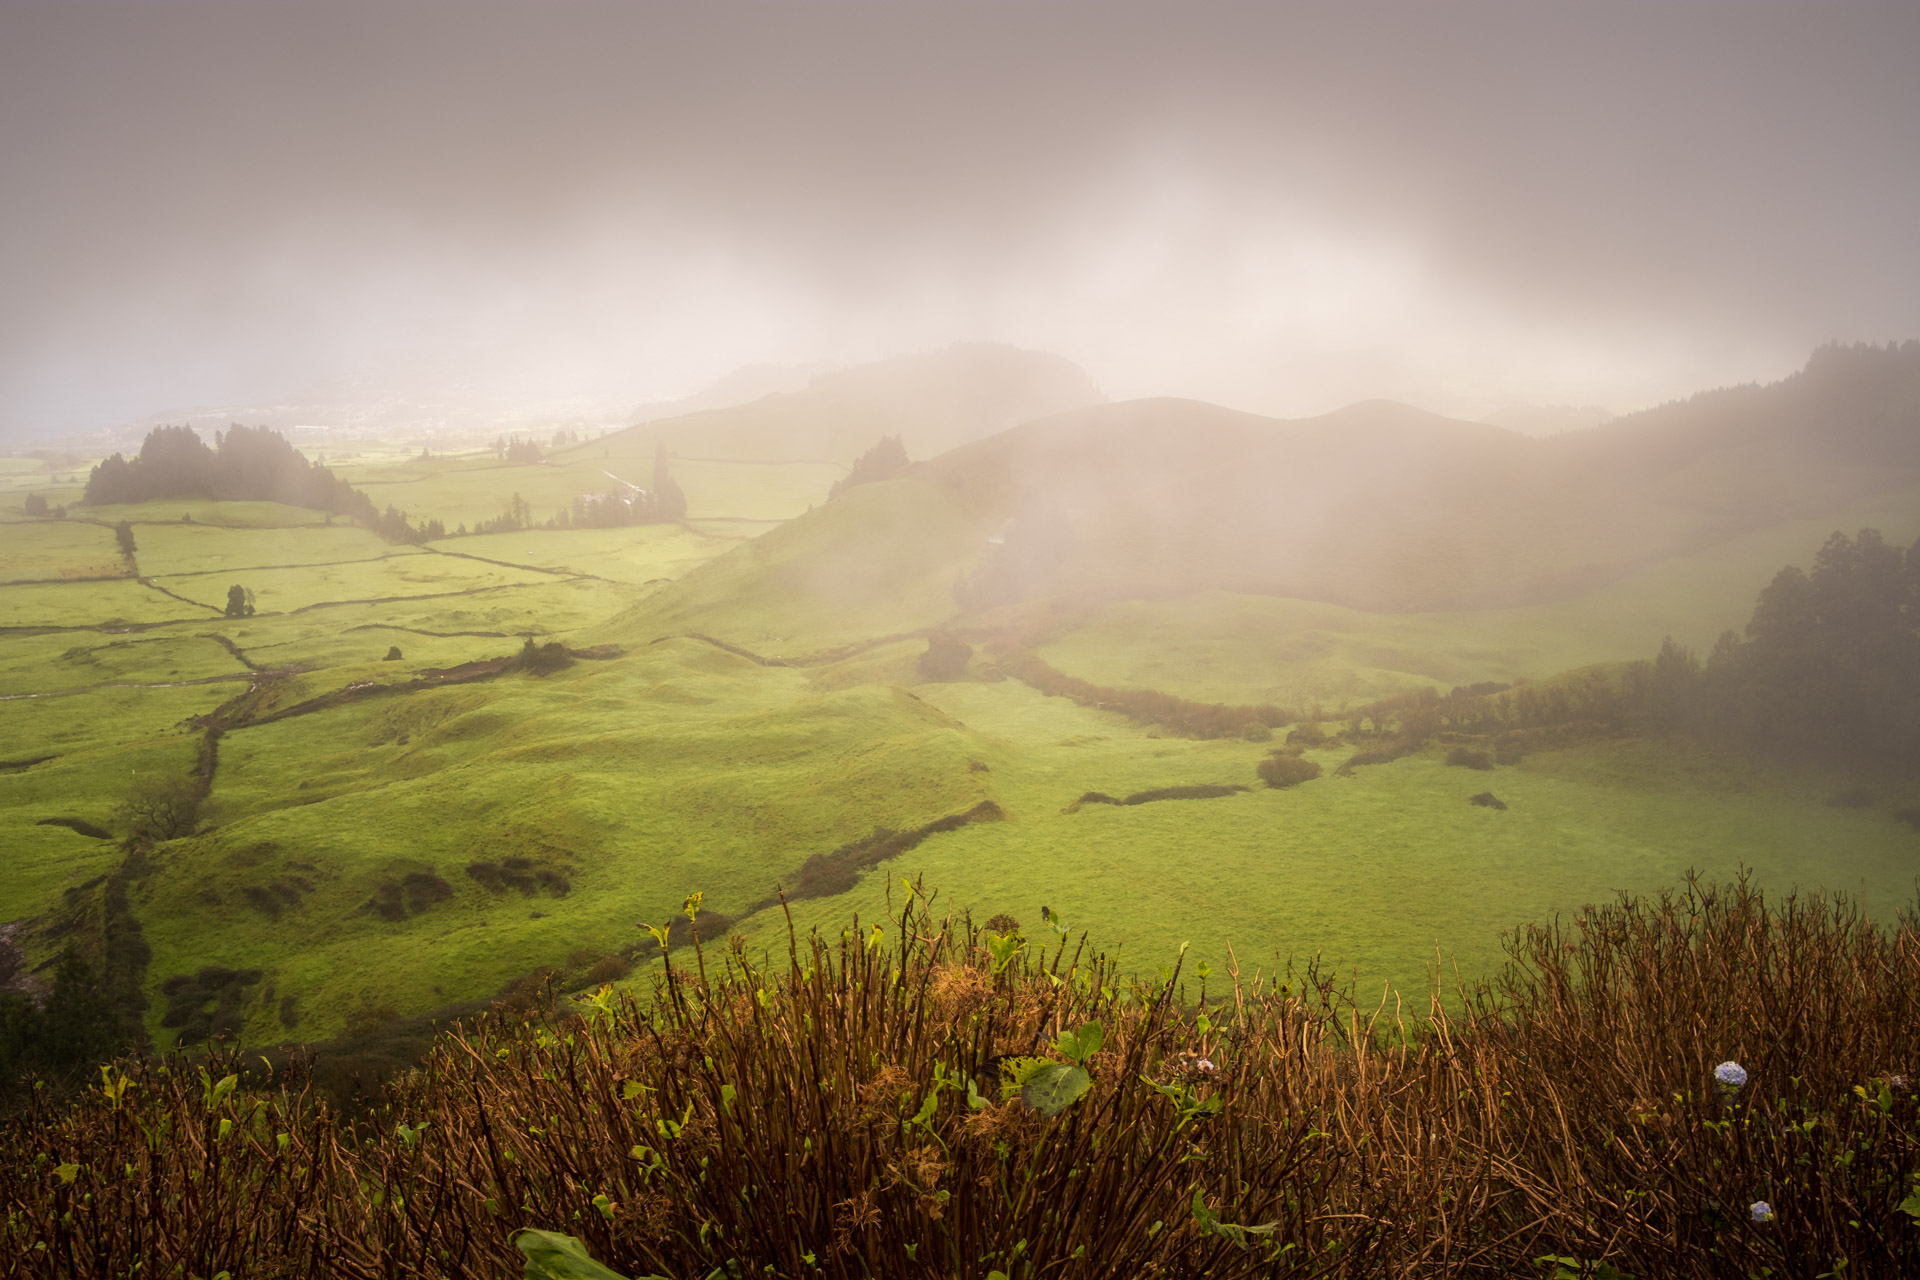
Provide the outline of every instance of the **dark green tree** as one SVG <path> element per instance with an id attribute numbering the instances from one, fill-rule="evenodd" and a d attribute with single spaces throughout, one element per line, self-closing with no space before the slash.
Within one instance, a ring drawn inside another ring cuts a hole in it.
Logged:
<path id="1" fill-rule="evenodd" d="M 49 505 L 44 495 L 37 493 L 31 493 L 26 496 L 23 506 L 23 513 L 30 517 L 46 516 L 49 512 Z"/>
<path id="2" fill-rule="evenodd" d="M 255 612 L 254 593 L 239 584 L 232 584 L 229 589 L 224 614 L 229 617 L 243 617 L 252 616 Z"/>
<path id="3" fill-rule="evenodd" d="M 119 550 L 123 556 L 131 558 L 137 550 L 133 529 L 128 521 L 123 520 L 116 524 L 114 532 Z"/>
<path id="4" fill-rule="evenodd" d="M 55 970 L 53 986 L 43 1005 L 17 993 L 0 994 L 0 1097 L 17 1087 L 23 1077 L 36 1077 L 62 1083 L 75 1083 L 96 1064 L 109 1060 L 127 1045 L 124 1029 L 94 971 L 76 951 L 69 948 Z"/>
<path id="5" fill-rule="evenodd" d="M 658 441 L 656 447 L 653 469 L 653 489 L 650 495 L 653 517 L 658 520 L 671 522 L 684 519 L 687 511 L 687 503 L 684 493 L 669 473 L 664 441 Z"/>
<path id="6" fill-rule="evenodd" d="M 830 487 L 829 500 L 855 486 L 885 480 L 906 469 L 910 462 L 900 436 L 884 436 L 856 460 L 849 474 Z"/>

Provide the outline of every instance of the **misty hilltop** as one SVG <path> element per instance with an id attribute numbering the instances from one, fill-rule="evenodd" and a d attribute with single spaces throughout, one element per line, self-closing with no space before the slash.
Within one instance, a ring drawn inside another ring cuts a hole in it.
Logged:
<path id="1" fill-rule="evenodd" d="M 1802 371 L 1774 385 L 1714 391 L 1583 431 L 1540 439 L 1378 400 L 1314 418 L 1280 421 L 1189 400 L 1159 399 L 1081 406 L 959 446 L 880 484 L 866 485 L 707 564 L 625 616 L 634 631 L 704 628 L 724 634 L 742 599 L 821 639 L 932 627 L 952 615 L 1058 596 L 1121 598 L 1219 589 L 1393 611 L 1488 608 L 1569 597 L 1663 558 L 1779 521 L 1817 516 L 1850 498 L 1912 483 L 1920 470 L 1920 343 L 1894 347 L 1822 348 Z"/>
<path id="2" fill-rule="evenodd" d="M 661 441 L 673 453 L 697 458 L 756 461 L 849 461 L 881 435 L 899 436 L 910 453 L 924 458 L 1034 419 L 1099 402 L 1104 398 L 1083 369 L 1062 357 L 996 344 L 964 344 L 817 375 L 799 389 L 773 392 L 744 403 L 650 421 L 582 447 L 582 455 L 610 447 L 615 454 L 645 452 Z"/>

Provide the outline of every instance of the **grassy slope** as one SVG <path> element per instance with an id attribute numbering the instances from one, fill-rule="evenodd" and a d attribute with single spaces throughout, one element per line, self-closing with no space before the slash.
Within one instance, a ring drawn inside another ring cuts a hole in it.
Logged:
<path id="1" fill-rule="evenodd" d="M 165 847 L 139 898 L 157 978 L 210 963 L 272 969 L 280 994 L 293 994 L 312 1015 L 297 1027 L 302 1035 L 333 1033 L 348 1010 L 369 1004 L 413 1011 L 477 994 L 580 949 L 603 955 L 638 939 L 635 920 L 662 920 L 692 888 L 704 889 L 710 906 L 737 914 L 793 873 L 808 854 L 837 846 L 883 821 L 921 822 L 971 805 L 982 793 L 964 730 L 903 692 L 875 686 L 819 694 L 798 671 L 764 668 L 691 640 L 652 646 L 611 663 L 585 663 L 543 680 L 520 677 L 350 706 L 229 734 L 222 745 L 218 833 Z M 490 894 L 463 872 L 468 861 L 520 856 L 565 873 L 573 887 L 565 897 Z M 393 924 L 363 910 L 383 879 L 428 870 L 447 879 L 455 899 Z M 298 876 L 312 888 L 278 921 L 248 905 L 242 890 Z M 272 1010 L 260 1009 L 255 1034 L 284 1035 Z"/>
<path id="2" fill-rule="evenodd" d="M 97 577 L 119 577 L 127 572 L 110 527 L 69 518 L 27 522 L 9 531 L 7 553 L 0 569 L 0 583 Z"/>
<path id="3" fill-rule="evenodd" d="M 1770 888 L 1798 884 L 1858 891 L 1882 918 L 1909 899 L 1920 864 L 1920 840 L 1886 812 L 1900 800 L 1889 792 L 1877 810 L 1832 809 L 1820 802 L 1844 780 L 1794 775 L 1649 742 L 1612 741 L 1540 754 L 1491 774 L 1444 766 L 1440 749 L 1340 778 L 1330 774 L 1349 749 L 1315 753 L 1329 775 L 1286 791 L 1256 790 L 1227 798 L 1060 811 L 1087 789 L 1123 795 L 1137 789 L 1192 783 L 1251 783 L 1264 748 L 1241 743 L 1154 739 L 1118 720 L 1011 684 L 923 685 L 920 695 L 981 735 L 994 793 L 1013 819 L 934 837 L 841 897 L 797 905 L 801 925 L 837 930 L 853 910 L 877 919 L 888 884 L 917 875 L 981 917 L 1005 911 L 1036 933 L 1043 902 L 1147 970 L 1169 961 L 1183 941 L 1217 966 L 1226 963 L 1229 942 L 1247 965 L 1318 952 L 1367 981 L 1420 991 L 1437 949 L 1470 974 L 1497 961 L 1500 930 L 1624 890 L 1648 891 L 1673 883 L 1689 868 L 1729 877 L 1745 864 Z M 1469 805 L 1468 796 L 1490 788 L 1511 806 L 1504 812 Z M 776 943 L 780 926 L 763 918 L 749 930 L 756 946 Z"/>
<path id="4" fill-rule="evenodd" d="M 858 486 L 840 498 L 723 555 L 599 629 L 608 636 L 637 641 L 690 630 L 712 634 L 767 655 L 791 655 L 934 625 L 953 613 L 952 583 L 977 560 L 993 524 L 982 520 L 937 473 L 923 469 L 887 483 Z"/>
<path id="5" fill-rule="evenodd" d="M 794 654 L 936 624 L 952 614 L 952 579 L 979 559 L 1015 496 L 993 472 L 923 468 L 886 485 L 863 487 L 745 546 L 672 528 L 517 534 L 439 543 L 522 571 L 450 555 L 345 545 L 353 530 L 277 528 L 270 504 L 154 504 L 125 512 L 169 573 L 201 569 L 221 600 L 234 567 L 373 553 L 327 588 L 284 570 L 307 596 L 395 594 L 415 572 L 452 594 L 227 620 L 127 582 L 0 588 L 0 613 L 81 628 L 148 598 L 176 608 L 131 654 L 102 634 L 0 637 L 0 673 L 22 690 L 130 673 L 221 671 L 216 630 L 264 665 L 306 665 L 281 701 L 510 651 L 524 632 L 622 642 L 630 654 L 537 681 L 522 677 L 349 706 L 228 735 L 213 803 L 218 831 L 161 849 L 137 905 L 155 952 L 150 981 L 210 963 L 263 968 L 303 1012 L 292 1034 L 327 1035 L 355 1007 L 425 1008 L 486 992 L 535 965 L 622 946 L 696 887 L 734 913 L 804 861 L 880 824 L 912 826 L 992 795 L 1014 820 L 936 837 L 843 897 L 798 906 L 802 921 L 836 928 L 856 906 L 871 915 L 887 882 L 915 871 L 984 912 L 1008 909 L 1033 928 L 1041 900 L 1127 947 L 1145 969 L 1187 938 L 1215 957 L 1231 939 L 1245 958 L 1318 949 L 1373 976 L 1416 980 L 1436 938 L 1471 968 L 1488 960 L 1495 931 L 1520 918 L 1745 859 L 1767 879 L 1865 887 L 1876 904 L 1909 885 L 1916 841 L 1884 812 L 1828 809 L 1819 802 L 1843 780 L 1776 776 L 1643 744 L 1613 742 L 1540 755 L 1488 777 L 1418 757 L 1281 792 L 1060 814 L 1080 792 L 1252 780 L 1259 746 L 1169 740 L 1011 683 L 913 686 L 917 642 L 880 647 L 827 667 L 765 668 L 691 641 L 647 642 L 696 629 L 772 654 Z M 1756 575 L 1805 558 L 1830 526 L 1818 521 L 1679 555 L 1561 604 L 1475 613 L 1390 615 L 1225 592 L 1111 609 L 1046 650 L 1070 674 L 1236 699 L 1272 689 L 1362 690 L 1540 672 L 1670 632 L 1696 642 L 1745 619 Z M 192 758 L 178 721 L 225 698 L 234 684 L 6 703 L 9 727 L 62 753 L 57 761 L 0 778 L 0 829 L 13 860 L 0 883 L 0 919 L 33 913 L 110 861 L 111 845 L 31 823 L 57 813 L 108 821 L 127 769 Z M 564 470 L 387 461 L 395 483 L 419 485 L 415 515 L 505 502 L 491 487 Z M 569 896 L 495 897 L 462 873 L 468 860 L 519 854 L 566 871 Z M 454 899 L 396 924 L 361 910 L 384 878 L 431 867 L 454 887 Z M 767 512 L 811 502 L 805 469 L 761 468 Z M 296 875 L 311 886 L 276 922 L 242 893 Z M 1917 505 L 1910 489 L 1837 518 L 1894 529 Z M 281 1038 L 277 1006 L 258 999 L 249 1037 Z M 1505 814 L 1470 807 L 1463 798 L 1490 786 L 1513 805 Z M 253 526 L 225 547 L 199 530 L 213 523 Z M 1137 525 L 1119 521 L 1107 546 L 1126 549 Z"/>
<path id="6" fill-rule="evenodd" d="M 1785 563 L 1804 562 L 1831 531 L 1877 527 L 1898 545 L 1920 536 L 1920 487 L 1859 498 L 1821 517 L 1787 522 L 1657 563 L 1571 599 L 1515 608 L 1433 613 L 1373 613 L 1322 602 L 1209 592 L 1181 599 L 1124 601 L 1105 607 L 1084 625 L 1043 646 L 1040 653 L 1056 666 L 1097 683 L 1161 689 L 1198 700 L 1334 707 L 1419 685 L 1446 689 L 1458 684 L 1540 678 L 1573 667 L 1650 656 L 1668 634 L 1704 653 L 1721 631 L 1743 627 L 1759 591 Z"/>

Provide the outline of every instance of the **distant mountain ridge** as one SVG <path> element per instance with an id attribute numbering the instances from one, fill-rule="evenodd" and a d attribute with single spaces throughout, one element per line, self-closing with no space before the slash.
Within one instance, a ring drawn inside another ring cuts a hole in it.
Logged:
<path id="1" fill-rule="evenodd" d="M 995 344 L 958 344 L 944 349 L 817 375 L 801 389 L 776 392 L 745 403 L 641 423 L 609 438 L 614 448 L 651 449 L 657 440 L 675 455 L 749 461 L 827 461 L 847 465 L 883 436 L 899 436 L 911 456 L 924 459 L 1023 422 L 1103 400 L 1086 371 L 1062 357 Z"/>
<path id="2" fill-rule="evenodd" d="M 953 594 L 957 582 L 1017 581 L 1025 598 L 1087 593 L 1108 598 L 1216 589 L 1323 600 L 1383 612 L 1496 607 L 1573 596 L 1656 560 L 1784 519 L 1815 516 L 1854 496 L 1920 483 L 1920 342 L 1885 348 L 1821 348 L 1803 371 L 1775 385 L 1715 391 L 1581 432 L 1539 439 L 1377 400 L 1318 417 L 1284 422 L 1189 400 L 1151 400 L 1081 406 L 962 445 L 891 480 L 861 488 L 695 571 L 621 624 L 646 629 L 738 614 L 740 600 L 757 600 L 755 616 L 842 619 L 849 634 L 863 617 L 884 631 L 944 625 L 960 606 L 991 607 L 993 594 Z M 1041 539 L 1020 533 L 1044 525 L 1056 531 Z"/>

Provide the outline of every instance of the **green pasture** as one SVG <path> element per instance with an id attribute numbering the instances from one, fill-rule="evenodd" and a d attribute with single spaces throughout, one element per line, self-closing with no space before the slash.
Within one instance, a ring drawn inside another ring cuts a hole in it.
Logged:
<path id="1" fill-rule="evenodd" d="M 72 519 L 47 518 L 20 522 L 9 526 L 0 539 L 0 587 L 26 581 L 126 576 L 127 570 L 110 527 Z"/>
<path id="2" fill-rule="evenodd" d="M 158 577 L 375 560 L 400 551 L 369 531 L 341 520 L 331 525 L 306 524 L 266 528 L 212 523 L 207 521 L 142 524 L 136 526 L 137 560 L 142 574 Z"/>
<path id="3" fill-rule="evenodd" d="M 356 1009 L 413 1013 L 486 995 L 536 967 L 619 951 L 701 889 L 708 907 L 738 917 L 817 855 L 881 827 L 910 828 L 993 798 L 1009 818 L 933 837 L 840 896 L 795 904 L 803 929 L 877 916 L 888 885 L 916 875 L 980 917 L 1007 911 L 1038 938 L 1043 901 L 1145 973 L 1188 944 L 1216 967 L 1319 954 L 1368 983 L 1420 994 L 1436 952 L 1471 976 L 1495 963 L 1500 930 L 1611 895 L 1670 886 L 1688 870 L 1859 892 L 1877 914 L 1908 900 L 1920 869 L 1920 836 L 1889 816 L 1920 788 L 1874 779 L 1875 806 L 1831 809 L 1822 801 L 1857 780 L 1774 770 L 1653 741 L 1600 741 L 1537 754 L 1488 774 L 1444 766 L 1444 749 L 1332 777 L 1351 748 L 1315 753 L 1327 776 L 1283 792 L 1257 785 L 1261 743 L 1181 740 L 1006 680 L 921 684 L 918 639 L 879 644 L 831 665 L 768 667 L 683 636 L 703 632 L 769 657 L 791 657 L 938 625 L 954 615 L 953 579 L 976 566 L 996 525 L 923 472 L 820 503 L 831 466 L 674 462 L 698 515 L 810 512 L 749 539 L 724 520 L 606 530 L 532 530 L 395 548 L 344 522 L 271 504 L 157 503 L 131 508 L 142 571 L 189 602 L 128 580 L 0 585 L 0 652 L 0 760 L 56 759 L 0 774 L 0 920 L 38 916 L 114 862 L 117 846 L 38 821 L 68 815 L 106 826 L 140 771 L 184 773 L 199 741 L 184 724 L 248 687 L 239 680 L 165 688 L 111 688 L 243 673 L 215 634 L 283 677 L 271 707 L 517 651 L 526 636 L 622 647 L 615 659 L 355 702 L 225 734 L 202 834 L 158 847 L 133 902 L 150 947 L 156 1033 L 164 979 L 208 965 L 263 969 L 245 1034 L 252 1043 L 333 1035 Z M 1877 526 L 1897 541 L 1920 534 L 1920 492 L 1907 490 L 1699 548 L 1557 603 L 1479 612 L 1386 614 L 1227 592 L 1104 604 L 1041 650 L 1069 675 L 1211 700 L 1335 706 L 1407 687 L 1535 678 L 1596 661 L 1649 656 L 1667 633 L 1699 647 L 1746 620 L 1755 591 L 1784 563 L 1806 563 L 1830 530 Z M 548 466 L 502 467 L 488 457 L 369 457 L 352 477 L 379 500 L 452 523 L 496 516 L 517 489 L 542 520 L 593 473 L 595 441 Z M 0 580 L 77 562 L 108 528 L 9 523 L 0 538 Z M 1226 798 L 1063 810 L 1087 790 L 1113 795 L 1187 784 L 1246 784 Z M 566 890 L 490 890 L 466 868 L 512 857 L 565 880 Z M 373 908 L 409 875 L 448 892 L 394 921 Z M 751 946 L 777 946 L 782 917 L 770 911 L 741 926 Z M 255 591 L 257 615 L 220 616 L 233 582 Z M 1503 813 L 1467 803 L 1487 789 L 1510 805 Z"/>
<path id="4" fill-rule="evenodd" d="M 206 632 L 180 628 L 168 628 L 118 637 L 86 632 L 56 632 L 0 637 L 0 696 L 23 693 L 58 692 L 112 684 L 152 684 L 240 673 L 246 668 Z"/>
<path id="5" fill-rule="evenodd" d="M 96 732 L 84 747 L 30 767 L 0 771 L 0 921 L 36 917 L 58 905 L 60 892 L 110 870 L 123 856 L 117 839 L 126 833 L 116 814 L 129 786 L 145 775 L 178 776 L 192 765 L 199 740 L 160 723 L 161 716 L 147 716 L 118 733 Z M 45 818 L 76 818 L 112 833 L 116 839 L 99 840 L 60 826 L 40 825 Z M 0 703 L 0 715 L 11 719 L 16 703 Z M 191 712 L 194 704 L 175 701 L 168 709 Z"/>
<path id="6" fill-rule="evenodd" d="M 884 484 L 864 485 L 711 561 L 597 630 L 611 638 L 642 640 L 686 630 L 710 634 L 769 656 L 790 656 L 934 625 L 954 614 L 953 582 L 985 552 L 988 529 L 950 491 L 923 473 Z"/>
<path id="7" fill-rule="evenodd" d="M 591 575 L 633 585 L 675 578 L 736 545 L 740 539 L 696 532 L 677 524 L 650 524 L 610 529 L 531 530 L 451 539 L 433 544 L 436 549 L 573 574 Z"/>
<path id="8" fill-rule="evenodd" d="M 670 471 L 687 496 L 689 515 L 693 518 L 728 517 L 749 520 L 785 520 L 803 514 L 809 507 L 825 503 L 832 484 L 846 475 L 850 465 L 835 465 L 819 462 L 729 462 L 710 458 L 670 458 Z"/>
<path id="9" fill-rule="evenodd" d="M 154 588 L 129 579 L 118 580 L 12 584 L 0 587 L 0 628 L 112 628 L 116 626 L 206 619 L 215 615 L 206 608 L 170 597 Z"/>
<path id="10" fill-rule="evenodd" d="M 1743 630 L 1759 591 L 1786 563 L 1805 565 L 1831 532 L 1878 528 L 1897 546 L 1920 536 L 1920 490 L 1907 488 L 1856 501 L 1830 516 L 1781 524 L 1649 565 L 1625 578 L 1566 600 L 1516 608 L 1438 613 L 1373 613 L 1320 602 L 1209 591 L 1186 597 L 1116 602 L 1039 649 L 1050 664 L 1097 684 L 1158 689 L 1201 701 L 1260 702 L 1303 708 L 1361 703 L 1405 688 L 1533 679 L 1595 663 L 1651 657 L 1667 635 L 1704 653 L 1723 630 Z"/>
<path id="11" fill-rule="evenodd" d="M 527 583 L 464 594 L 308 609 L 304 613 L 220 620 L 219 627 L 259 666 L 334 673 L 342 684 L 367 677 L 388 681 L 419 668 L 452 666 L 517 650 L 524 635 L 569 636 L 631 596 L 631 589 L 594 580 L 539 578 Z M 383 662 L 390 646 L 402 649 L 402 663 Z M 379 668 L 371 677 L 362 669 L 367 663 Z"/>
<path id="12" fill-rule="evenodd" d="M 326 512 L 265 501 L 221 502 L 205 499 L 165 499 L 136 504 L 91 505 L 71 509 L 75 515 L 112 524 L 125 520 L 134 525 L 137 541 L 147 525 L 186 523 L 181 517 L 190 517 L 191 521 L 242 529 L 267 529 L 297 526 L 325 526 L 329 518 Z"/>
<path id="13" fill-rule="evenodd" d="M 530 505 L 534 522 L 542 523 L 570 506 L 575 497 L 619 490 L 622 482 L 645 488 L 652 486 L 653 450 L 592 441 L 564 449 L 540 463 L 504 463 L 490 452 L 340 465 L 335 470 L 364 492 L 383 510 L 390 505 L 406 511 L 417 521 L 435 516 L 450 530 L 495 518 L 507 511 L 516 494 Z M 690 517 L 781 521 L 803 513 L 810 505 L 824 502 L 830 485 L 845 474 L 847 467 L 824 462 L 761 462 L 675 457 L 669 460 L 671 474 L 687 496 Z"/>
<path id="14" fill-rule="evenodd" d="M 462 524 L 470 527 L 508 512 L 516 493 L 531 506 L 534 521 L 544 522 L 582 493 L 607 492 L 615 483 L 593 468 L 504 463 L 489 453 L 482 458 L 466 455 L 427 459 L 362 471 L 343 470 L 343 474 L 382 510 L 390 506 L 406 511 L 416 524 L 430 517 L 440 519 L 450 532 Z M 646 485 L 645 476 L 636 481 Z"/>
<path id="15" fill-rule="evenodd" d="M 6 728 L 5 759 L 16 760 L 83 750 L 102 745 L 135 742 L 184 731 L 182 722 L 207 712 L 245 688 L 244 682 L 224 682 L 170 687 L 108 687 L 70 693 L 8 695 L 0 705 Z M 0 774 L 0 786 L 12 775 Z"/>
<path id="16" fill-rule="evenodd" d="M 154 578 L 157 586 L 211 608 L 224 608 L 231 585 L 239 584 L 255 591 L 257 611 L 282 613 L 329 603 L 457 595 L 530 584 L 550 575 L 466 557 L 410 548 L 393 548 L 376 559 L 267 568 L 221 570 Z"/>
<path id="17" fill-rule="evenodd" d="M 1609 740 L 1543 753 L 1490 773 L 1445 767 L 1443 749 L 1333 777 L 1350 748 L 1315 753 L 1327 776 L 1282 792 L 1256 784 L 1261 744 L 1170 739 L 1011 681 L 902 686 L 920 646 L 902 642 L 850 659 L 847 672 L 762 667 L 696 642 L 677 639 L 541 679 L 523 676 L 359 703 L 229 734 L 223 742 L 216 833 L 166 846 L 140 901 L 159 979 L 207 964 L 261 969 L 307 1013 L 289 1029 L 262 1000 L 248 1036 L 327 1035 L 354 1008 L 417 1012 L 489 991 L 538 965 L 615 952 L 698 888 L 711 908 L 737 916 L 806 860 L 881 825 L 905 829 L 992 797 L 1010 818 L 934 837 L 837 897 L 795 904 L 800 925 L 836 931 L 856 912 L 875 919 L 889 884 L 918 875 L 979 917 L 1007 911 L 1038 935 L 1038 905 L 1049 904 L 1143 972 L 1169 959 L 1183 942 L 1218 968 L 1234 953 L 1248 966 L 1318 954 L 1348 973 L 1422 998 L 1434 956 L 1472 977 L 1496 964 L 1501 930 L 1625 891 L 1657 890 L 1694 869 L 1720 877 L 1749 866 L 1765 886 L 1848 889 L 1882 915 L 1904 902 L 1920 869 L 1920 839 L 1889 810 L 1920 800 L 1920 788 L 1888 787 L 1870 810 L 1836 809 L 1822 803 L 1850 779 L 1788 773 L 1653 742 Z M 468 862 L 520 857 L 568 877 L 567 895 L 491 893 L 464 872 Z M 1228 797 L 1063 811 L 1083 793 L 1236 782 L 1251 789 Z M 370 911 L 382 880 L 437 874 L 452 897 L 398 922 Z M 742 926 L 750 946 L 775 946 L 784 927 L 775 911 Z M 246 895 L 282 882 L 299 900 L 272 917 Z M 1467 803 L 1486 789 L 1511 806 L 1504 813 Z"/>
<path id="18" fill-rule="evenodd" d="M 1333 777 L 1350 748 L 1310 754 L 1327 770 L 1320 779 L 1278 792 L 1256 784 L 1253 769 L 1264 750 L 1249 743 L 1155 740 L 1117 720 L 1011 683 L 921 686 L 920 695 L 979 735 L 993 793 L 1012 819 L 939 835 L 875 872 L 844 897 L 796 904 L 800 927 L 835 932 L 852 916 L 880 919 L 888 886 L 918 876 L 979 919 L 1004 911 L 1021 921 L 1029 938 L 1046 936 L 1038 908 L 1046 903 L 1141 973 L 1170 961 L 1184 942 L 1220 971 L 1233 953 L 1246 968 L 1318 955 L 1375 992 L 1387 981 L 1417 1002 L 1425 999 L 1427 968 L 1437 957 L 1469 978 L 1497 965 L 1501 931 L 1625 891 L 1651 892 L 1678 882 L 1689 869 L 1725 879 L 1747 866 L 1769 890 L 1825 888 L 1856 893 L 1879 919 L 1910 902 L 1920 874 L 1920 836 L 1888 812 L 1920 798 L 1920 784 L 1888 789 L 1873 809 L 1835 809 L 1822 803 L 1849 780 L 1793 774 L 1657 742 L 1618 739 L 1543 753 L 1490 773 L 1445 766 L 1443 749 Z M 1255 784 L 1245 795 L 1061 811 L 1088 789 L 1120 796 L 1150 787 L 1231 782 Z M 762 916 L 745 930 L 753 946 L 779 946 L 785 923 Z M 1510 806 L 1505 812 L 1471 805 L 1468 797 L 1489 789 Z"/>
<path id="19" fill-rule="evenodd" d="M 153 980 L 208 964 L 268 969 L 278 988 L 311 1012 L 300 1035 L 330 1034 L 352 1008 L 385 1007 L 411 1013 L 477 994 L 580 950 L 602 956 L 637 940 L 636 920 L 662 921 L 693 887 L 707 891 L 709 905 L 738 915 L 794 873 L 808 854 L 829 850 L 883 823 L 922 823 L 973 804 L 986 793 L 964 730 L 906 692 L 874 686 L 817 694 L 799 671 L 763 668 L 694 641 L 676 641 L 540 679 L 522 676 L 351 705 L 228 734 L 222 743 L 217 833 L 164 846 L 137 903 L 154 951 Z M 366 910 L 383 881 L 411 873 L 436 874 L 452 887 L 452 898 L 399 922 Z M 566 876 L 565 895 L 488 891 L 464 871 L 469 862 L 513 857 Z M 245 890 L 300 884 L 297 902 L 275 919 L 251 903 Z M 278 1039 L 277 1013 L 263 1007 L 249 1034 Z"/>

